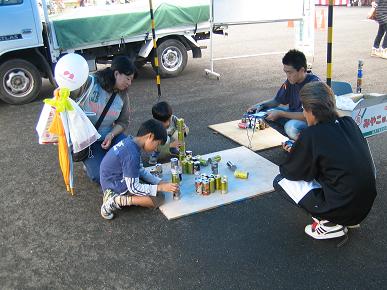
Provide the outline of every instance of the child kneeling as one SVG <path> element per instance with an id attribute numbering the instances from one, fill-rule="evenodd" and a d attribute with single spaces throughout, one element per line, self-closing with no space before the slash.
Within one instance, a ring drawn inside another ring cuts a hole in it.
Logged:
<path id="1" fill-rule="evenodd" d="M 165 143 L 167 139 L 167 133 L 161 122 L 156 120 L 151 119 L 143 123 L 140 127 L 137 134 L 134 138 L 130 136 L 121 141 L 110 149 L 102 160 L 100 168 L 100 174 L 101 186 L 104 193 L 103 203 L 101 207 L 101 214 L 104 219 L 112 219 L 114 216 L 114 211 L 124 206 L 129 206 L 133 205 L 151 208 L 156 208 L 161 205 L 163 198 L 157 195 L 158 192 L 176 192 L 180 189 L 177 184 L 163 182 L 160 178 L 154 176 L 143 168 L 141 162 L 141 150 L 148 152 L 152 152 L 160 145 Z M 140 178 L 144 181 L 148 183 L 140 183 Z"/>
<path id="2" fill-rule="evenodd" d="M 148 162 L 151 166 L 157 163 L 158 158 L 162 152 L 167 152 L 172 155 L 178 155 L 179 151 L 178 146 L 180 145 L 178 141 L 177 123 L 178 117 L 172 114 L 172 108 L 168 103 L 163 101 L 155 104 L 152 108 L 152 112 L 153 118 L 162 122 L 164 127 L 167 131 L 168 138 L 164 145 L 160 145 L 151 155 Z M 184 135 L 187 136 L 190 129 L 184 123 Z"/>

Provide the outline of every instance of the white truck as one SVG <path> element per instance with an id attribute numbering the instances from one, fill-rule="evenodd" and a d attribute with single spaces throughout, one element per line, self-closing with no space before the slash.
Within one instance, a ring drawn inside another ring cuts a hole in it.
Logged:
<path id="1" fill-rule="evenodd" d="M 42 85 L 42 78 L 48 78 L 51 83 L 55 84 L 53 73 L 55 65 L 59 58 L 65 54 L 75 52 L 84 56 L 89 65 L 90 71 L 96 70 L 96 63 L 108 63 L 114 55 L 129 55 L 140 66 L 148 62 L 153 62 L 154 53 L 149 8 L 149 2 L 144 0 L 137 0 L 125 4 L 103 5 L 97 5 L 72 9 L 59 15 L 50 15 L 45 0 L 40 3 L 35 0 L 0 0 L 0 99 L 10 104 L 22 104 L 30 102 L 36 98 Z M 185 67 L 187 63 L 187 51 L 191 50 L 194 58 L 201 57 L 201 47 L 196 41 L 209 38 L 209 0 L 154 0 L 153 7 L 156 25 L 157 49 L 161 77 L 173 77 L 178 75 Z"/>

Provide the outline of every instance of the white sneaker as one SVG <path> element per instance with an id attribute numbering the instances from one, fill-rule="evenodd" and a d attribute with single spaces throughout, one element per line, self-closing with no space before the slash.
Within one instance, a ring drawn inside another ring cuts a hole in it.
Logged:
<path id="1" fill-rule="evenodd" d="M 379 49 L 379 48 L 372 47 L 371 53 L 371 57 L 379 57 L 380 54 Z"/>
<path id="2" fill-rule="evenodd" d="M 313 218 L 314 222 L 310 225 L 305 226 L 305 233 L 315 239 L 326 239 L 337 238 L 345 235 L 348 231 L 348 229 L 344 226 L 335 224 L 330 222 L 326 220 L 322 220 L 320 221 L 315 218 Z"/>
<path id="3" fill-rule="evenodd" d="M 387 48 L 383 48 L 385 49 L 381 49 L 379 55 L 381 58 L 386 59 L 387 59 Z"/>
<path id="4" fill-rule="evenodd" d="M 105 219 L 113 219 L 114 215 L 113 211 L 114 212 L 117 209 L 122 209 L 116 204 L 115 199 L 115 197 L 119 195 L 115 194 L 114 195 L 109 197 L 102 205 L 101 208 L 101 216 Z"/>

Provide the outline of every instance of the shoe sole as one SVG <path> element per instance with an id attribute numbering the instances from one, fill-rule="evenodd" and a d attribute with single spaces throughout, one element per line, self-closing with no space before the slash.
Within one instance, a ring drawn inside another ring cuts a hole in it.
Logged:
<path id="1" fill-rule="evenodd" d="M 356 224 L 358 225 L 347 226 L 348 229 L 356 229 L 360 228 L 360 224 Z"/>

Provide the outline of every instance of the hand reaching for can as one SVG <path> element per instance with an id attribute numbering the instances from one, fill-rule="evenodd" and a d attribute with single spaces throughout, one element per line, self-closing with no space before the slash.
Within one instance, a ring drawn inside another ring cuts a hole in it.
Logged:
<path id="1" fill-rule="evenodd" d="M 160 182 L 157 187 L 157 191 L 168 192 L 175 193 L 179 191 L 180 190 L 179 185 L 174 183 Z"/>

